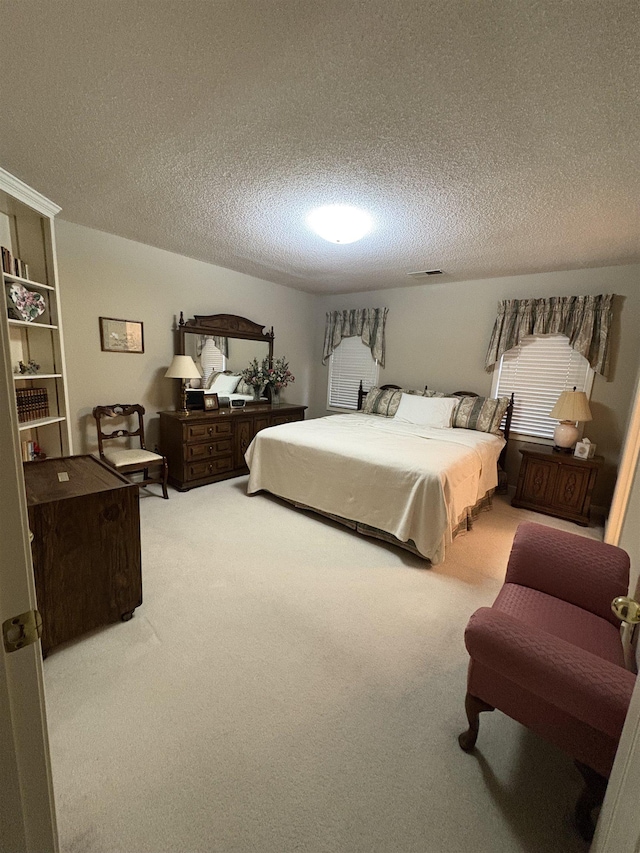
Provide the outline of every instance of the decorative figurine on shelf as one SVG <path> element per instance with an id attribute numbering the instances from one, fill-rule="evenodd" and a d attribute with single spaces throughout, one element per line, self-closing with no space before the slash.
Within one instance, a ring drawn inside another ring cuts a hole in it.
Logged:
<path id="1" fill-rule="evenodd" d="M 18 369 L 16 372 L 22 375 L 37 375 L 40 368 L 39 364 L 32 360 L 29 360 L 25 366 L 24 361 L 19 361 L 18 365 Z"/>
<path id="2" fill-rule="evenodd" d="M 24 322 L 31 322 L 44 313 L 46 309 L 46 303 L 44 297 L 40 294 L 29 290 L 19 283 L 15 283 L 7 288 L 7 306 L 9 319 L 18 320 Z"/>

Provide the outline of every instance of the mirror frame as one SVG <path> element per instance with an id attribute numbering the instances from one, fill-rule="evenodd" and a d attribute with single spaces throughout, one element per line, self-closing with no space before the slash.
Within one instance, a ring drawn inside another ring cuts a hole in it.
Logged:
<path id="1" fill-rule="evenodd" d="M 273 326 L 268 332 L 264 332 L 264 326 L 241 316 L 229 314 L 197 315 L 185 321 L 181 310 L 177 331 L 178 335 L 177 350 L 177 355 L 185 355 L 185 334 L 208 335 L 266 342 L 268 346 L 268 358 L 269 366 L 273 366 L 274 333 Z"/>

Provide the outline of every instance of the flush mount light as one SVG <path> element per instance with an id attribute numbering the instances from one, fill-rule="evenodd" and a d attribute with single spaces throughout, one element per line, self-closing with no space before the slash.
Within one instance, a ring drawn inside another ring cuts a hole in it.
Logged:
<path id="1" fill-rule="evenodd" d="M 321 237 L 327 241 L 339 244 L 347 244 L 357 241 L 367 234 L 373 227 L 373 222 L 371 216 L 363 210 L 347 205 L 327 205 L 311 211 L 306 220 L 308 226 Z"/>

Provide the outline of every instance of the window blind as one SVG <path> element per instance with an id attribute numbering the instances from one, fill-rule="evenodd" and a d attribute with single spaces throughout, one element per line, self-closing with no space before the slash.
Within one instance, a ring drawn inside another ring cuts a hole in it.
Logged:
<path id="1" fill-rule="evenodd" d="M 514 409 L 511 427 L 511 432 L 543 438 L 552 438 L 557 421 L 548 416 L 562 391 L 576 388 L 590 394 L 593 374 L 588 361 L 571 347 L 565 335 L 548 335 L 544 336 L 529 336 L 523 339 L 519 345 L 506 352 L 501 359 L 495 391 L 495 396 L 508 396 L 514 392 Z"/>
<path id="2" fill-rule="evenodd" d="M 344 338 L 332 354 L 329 361 L 328 400 L 328 408 L 335 408 L 356 410 L 359 384 L 362 379 L 365 390 L 377 384 L 379 371 L 378 363 L 373 359 L 370 348 L 366 346 L 358 336 Z"/>
<path id="3" fill-rule="evenodd" d="M 203 379 L 206 380 L 214 371 L 221 372 L 225 370 L 225 357 L 219 348 L 215 344 L 211 338 L 207 338 L 202 349 L 200 361 L 203 373 Z"/>

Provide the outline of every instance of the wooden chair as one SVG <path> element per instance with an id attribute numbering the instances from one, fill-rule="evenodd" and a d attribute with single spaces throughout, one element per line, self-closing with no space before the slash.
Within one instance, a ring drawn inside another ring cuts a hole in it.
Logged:
<path id="1" fill-rule="evenodd" d="M 121 474 L 143 473 L 143 480 L 135 480 L 140 486 L 155 483 L 162 485 L 163 499 L 168 499 L 167 485 L 168 467 L 166 458 L 160 454 L 147 450 L 145 446 L 143 417 L 146 410 L 141 405 L 116 404 L 107 406 L 96 406 L 92 413 L 96 421 L 99 453 L 101 459 Z M 131 426 L 137 423 L 137 429 L 121 428 L 108 433 L 103 432 L 102 421 L 108 418 L 132 419 Z M 122 447 L 120 443 L 111 449 L 104 449 L 104 443 L 115 439 L 139 439 L 139 447 Z M 148 474 L 150 469 L 159 469 L 157 476 L 153 477 Z"/>

